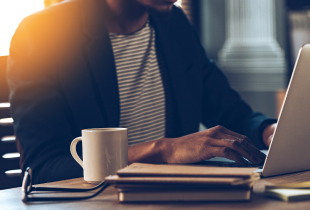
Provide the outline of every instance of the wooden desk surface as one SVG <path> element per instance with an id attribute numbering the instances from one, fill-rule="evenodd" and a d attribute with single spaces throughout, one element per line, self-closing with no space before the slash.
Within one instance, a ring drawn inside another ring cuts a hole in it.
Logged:
<path id="1" fill-rule="evenodd" d="M 120 210 L 124 209 L 129 210 L 154 210 L 189 209 L 193 210 L 204 209 L 262 209 L 266 210 L 287 209 L 310 209 L 310 200 L 308 201 L 291 202 L 289 203 L 271 198 L 264 197 L 263 193 L 265 185 L 274 184 L 300 182 L 310 180 L 310 171 L 302 172 L 285 175 L 262 179 L 255 183 L 251 201 L 243 202 L 216 202 L 184 203 L 180 202 L 176 203 L 148 203 L 122 204 L 118 203 L 116 190 L 112 187 L 110 187 L 100 195 L 94 198 L 89 200 L 69 202 L 48 202 L 25 204 L 21 201 L 22 193 L 20 188 L 16 188 L 0 191 L 0 209 L 36 209 L 40 210 L 59 209 L 73 210 L 86 209 L 96 209 L 105 210 L 116 209 Z M 86 183 L 82 178 L 62 181 L 44 184 L 41 186 L 60 187 L 72 187 L 80 188 L 93 186 Z M 43 196 L 60 196 L 59 193 L 44 193 Z M 63 196 L 72 196 L 72 194 L 65 194 L 64 192 Z M 87 195 L 87 193 L 79 193 L 76 195 Z"/>

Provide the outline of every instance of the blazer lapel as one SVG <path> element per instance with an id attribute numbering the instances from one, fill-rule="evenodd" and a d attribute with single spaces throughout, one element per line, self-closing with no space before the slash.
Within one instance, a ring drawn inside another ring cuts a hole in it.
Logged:
<path id="1" fill-rule="evenodd" d="M 82 0 L 81 3 L 82 3 L 81 7 L 83 11 L 83 29 L 86 34 L 90 37 L 90 43 L 85 47 L 86 56 L 89 62 L 89 68 L 95 82 L 95 89 L 98 90 L 98 94 L 101 96 L 101 100 L 99 100 L 99 104 L 103 106 L 105 113 L 102 113 L 106 116 L 108 123 L 108 127 L 118 127 L 120 114 L 119 99 L 118 85 L 116 71 L 113 54 L 112 48 L 109 37 L 108 32 L 105 26 L 103 14 L 104 9 L 103 0 Z"/>
<path id="2" fill-rule="evenodd" d="M 177 32 L 173 31 L 169 25 L 169 21 L 163 21 L 152 18 L 151 20 L 155 28 L 156 34 L 156 39 L 159 44 L 161 53 L 163 53 L 163 55 L 168 73 L 170 83 L 171 81 L 172 90 L 175 100 L 178 114 L 180 117 L 183 130 L 183 135 L 195 132 L 198 130 L 199 119 L 197 119 L 197 112 L 199 112 L 199 109 L 197 105 L 197 100 L 193 97 L 185 74 L 188 69 L 193 65 L 192 61 L 186 57 L 185 49 L 182 47 L 182 43 L 175 40 Z"/>

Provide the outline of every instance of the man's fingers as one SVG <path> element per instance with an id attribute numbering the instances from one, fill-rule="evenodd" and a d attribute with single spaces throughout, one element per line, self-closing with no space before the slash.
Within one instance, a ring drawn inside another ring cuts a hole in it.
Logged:
<path id="1" fill-rule="evenodd" d="M 266 157 L 267 156 L 263 153 L 257 148 L 252 144 L 249 138 L 245 136 L 234 132 L 229 130 L 222 126 L 218 126 L 216 127 L 219 132 L 218 133 L 217 138 L 222 139 L 230 139 L 239 141 L 241 143 L 253 153 L 257 156 L 264 161 Z M 228 135 L 230 136 L 225 136 Z"/>
<path id="2" fill-rule="evenodd" d="M 220 129 L 222 132 L 232 136 L 236 137 L 240 139 L 248 140 L 250 144 L 254 145 L 252 143 L 248 137 L 232 131 L 222 126 L 220 126 Z"/>
<path id="3" fill-rule="evenodd" d="M 256 164 L 260 164 L 264 162 L 264 159 L 263 159 L 258 156 L 248 148 L 239 141 L 238 140 L 234 140 L 230 138 L 230 139 L 214 139 L 210 141 L 209 140 L 209 145 L 217 147 L 225 147 L 230 149 L 235 152 L 244 157 L 250 161 Z M 225 136 L 227 137 L 229 138 L 229 136 Z"/>
<path id="4" fill-rule="evenodd" d="M 245 159 L 240 156 L 240 155 L 229 148 L 225 147 L 213 147 L 211 150 L 211 152 L 212 156 L 217 157 L 224 157 L 226 158 L 234 161 L 241 165 L 247 165 L 248 163 Z"/>
<path id="5" fill-rule="evenodd" d="M 251 150 L 252 151 L 259 157 L 264 160 L 265 160 L 266 156 L 266 155 L 259 150 L 259 149 L 249 142 L 249 140 L 246 140 L 249 138 L 245 137 L 247 138 L 241 142 L 241 143 Z"/>

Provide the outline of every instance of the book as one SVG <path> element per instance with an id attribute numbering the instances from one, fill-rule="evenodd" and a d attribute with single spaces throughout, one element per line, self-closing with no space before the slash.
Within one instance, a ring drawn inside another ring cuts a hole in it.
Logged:
<path id="1" fill-rule="evenodd" d="M 152 164 L 138 163 L 134 163 L 126 167 L 117 171 L 117 175 L 121 177 L 126 176 L 124 177 L 135 176 L 141 177 L 144 176 L 161 176 L 170 177 L 168 176 L 177 177 L 231 177 L 231 178 L 235 177 L 247 179 L 251 178 L 260 177 L 259 173 L 255 172 L 258 168 L 249 168 L 227 167 L 216 167 L 193 165 L 169 164 Z"/>
<path id="2" fill-rule="evenodd" d="M 177 191 L 179 190 L 171 191 L 173 190 L 167 191 L 150 191 L 132 190 L 120 189 L 118 193 L 118 197 L 120 202 L 161 202 L 192 201 L 245 201 L 250 200 L 251 196 L 251 189 L 227 190 L 228 189 L 222 190 L 195 190 Z"/>
<path id="3" fill-rule="evenodd" d="M 178 188 L 205 188 L 203 189 L 210 188 L 227 188 L 225 189 L 232 188 L 248 188 L 252 185 L 254 181 L 260 179 L 260 177 L 253 177 L 248 179 L 233 177 L 234 178 L 226 177 L 121 177 L 117 175 L 112 175 L 114 176 L 109 176 L 105 178 L 106 183 L 116 184 L 116 186 L 123 186 L 127 184 L 127 186 L 132 186 L 141 188 L 146 186 L 154 188 L 162 187 L 169 188 L 175 187 Z"/>
<path id="4" fill-rule="evenodd" d="M 117 188 L 120 202 L 148 202 L 187 201 L 232 201 L 249 200 L 251 196 L 251 189 L 254 181 L 260 179 L 259 173 L 253 172 L 258 168 L 242 168 L 220 167 L 215 167 L 192 165 L 153 164 L 135 163 L 127 167 L 117 171 L 117 175 L 106 177 L 106 182 L 113 184 Z"/>

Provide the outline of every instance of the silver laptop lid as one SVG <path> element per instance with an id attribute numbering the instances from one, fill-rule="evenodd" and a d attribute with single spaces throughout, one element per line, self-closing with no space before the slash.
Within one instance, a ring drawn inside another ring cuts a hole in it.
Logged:
<path id="1" fill-rule="evenodd" d="M 297 58 L 294 69 L 281 110 L 277 126 L 262 172 L 264 177 L 288 173 L 306 170 L 310 170 L 310 44 L 309 44 L 302 47 Z"/>

